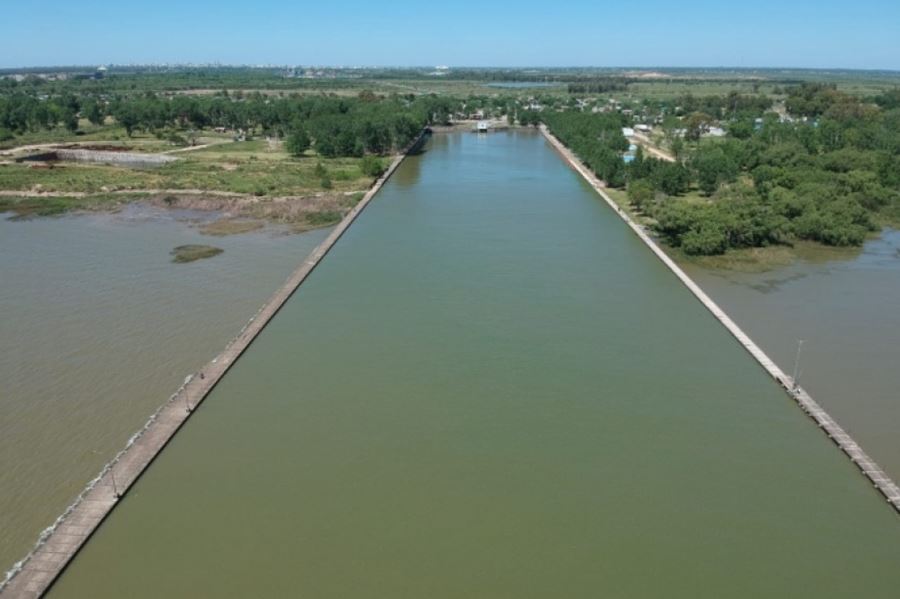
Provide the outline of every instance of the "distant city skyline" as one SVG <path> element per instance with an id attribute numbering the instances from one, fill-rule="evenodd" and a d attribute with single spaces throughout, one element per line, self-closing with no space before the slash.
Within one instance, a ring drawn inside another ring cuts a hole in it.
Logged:
<path id="1" fill-rule="evenodd" d="M 833 0 L 783 2 L 764 0 L 739 5 L 703 0 L 678 4 L 649 0 L 638 4 L 577 1 L 554 5 L 526 0 L 505 6 L 464 0 L 448 5 L 426 5 L 405 0 L 375 6 L 358 0 L 302 6 L 282 0 L 259 0 L 251 4 L 232 0 L 183 2 L 160 0 L 152 5 L 93 0 L 76 2 L 45 0 L 38 15 L 33 5 L 21 3 L 4 6 L 5 33 L 0 39 L 0 68 L 67 65 L 216 63 L 242 65 L 405 66 L 439 65 L 484 67 L 670 67 L 793 68 L 900 70 L 900 3 L 887 0 L 859 0 L 851 5 Z"/>

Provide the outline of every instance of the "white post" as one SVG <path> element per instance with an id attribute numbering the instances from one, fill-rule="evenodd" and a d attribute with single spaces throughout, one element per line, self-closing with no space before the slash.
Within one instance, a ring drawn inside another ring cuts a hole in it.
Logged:
<path id="1" fill-rule="evenodd" d="M 114 464 L 112 464 L 109 471 L 112 483 L 115 498 L 117 499 L 120 498 L 120 493 L 118 492 L 117 485 L 114 474 Z"/>
<path id="2" fill-rule="evenodd" d="M 796 391 L 800 388 L 799 384 L 800 368 L 800 361 L 802 346 L 805 340 L 798 340 L 798 345 L 797 352 L 795 358 L 792 380 L 793 390 Z"/>

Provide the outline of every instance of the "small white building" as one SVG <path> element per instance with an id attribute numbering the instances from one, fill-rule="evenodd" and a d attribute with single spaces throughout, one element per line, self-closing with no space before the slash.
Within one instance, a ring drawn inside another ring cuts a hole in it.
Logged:
<path id="1" fill-rule="evenodd" d="M 649 125 L 643 124 L 635 124 L 634 129 L 642 133 L 648 133 L 651 131 L 651 127 Z"/>
<path id="2" fill-rule="evenodd" d="M 622 130 L 622 134 L 627 138 L 633 137 L 635 133 L 634 129 L 629 127 L 623 127 Z"/>

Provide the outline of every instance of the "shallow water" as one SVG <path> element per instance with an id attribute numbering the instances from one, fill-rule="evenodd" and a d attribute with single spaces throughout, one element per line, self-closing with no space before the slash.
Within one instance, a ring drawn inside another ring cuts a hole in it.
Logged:
<path id="1" fill-rule="evenodd" d="M 800 382 L 895 480 L 900 479 L 900 317 L 900 231 L 888 229 L 877 239 L 867 242 L 860 254 L 844 259 L 832 259 L 831 252 L 764 273 L 738 273 L 706 270 L 685 266 L 689 273 L 786 372 L 792 373 L 799 340 L 804 340 L 800 358 Z"/>
<path id="2" fill-rule="evenodd" d="M 537 135 L 519 130 L 487 136 L 436 134 L 422 155 L 410 157 L 97 532 L 50 593 L 55 597 L 263 596 L 360 597 L 894 597 L 900 581 L 900 527 L 895 513 L 830 442 L 693 297 Z"/>
<path id="3" fill-rule="evenodd" d="M 187 376 L 219 352 L 326 233 L 322 231 L 296 236 L 277 235 L 270 231 L 226 238 L 205 237 L 179 218 L 202 216 L 185 213 L 174 214 L 138 205 L 117 214 L 91 214 L 10 222 L 0 215 L 0 575 L 31 548 L 41 530 L 51 524 L 86 484 Z M 202 242 L 226 249 L 217 257 L 188 264 L 173 264 L 169 253 L 174 246 Z"/>

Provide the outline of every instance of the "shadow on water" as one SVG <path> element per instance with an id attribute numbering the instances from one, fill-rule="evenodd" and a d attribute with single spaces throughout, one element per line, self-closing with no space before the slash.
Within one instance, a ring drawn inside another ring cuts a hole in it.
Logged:
<path id="1" fill-rule="evenodd" d="M 777 290 L 783 285 L 787 283 L 805 278 L 809 274 L 805 273 L 795 273 L 785 277 L 775 278 L 768 278 L 756 283 L 748 283 L 746 286 L 762 293 L 770 293 Z"/>
<path id="2" fill-rule="evenodd" d="M 421 161 L 428 152 L 434 136 L 429 128 L 420 141 L 407 152 L 407 157 L 404 162 L 404 168 L 397 169 L 392 176 L 391 180 L 401 187 L 406 188 L 414 185 L 418 183 L 421 175 Z"/>

